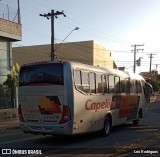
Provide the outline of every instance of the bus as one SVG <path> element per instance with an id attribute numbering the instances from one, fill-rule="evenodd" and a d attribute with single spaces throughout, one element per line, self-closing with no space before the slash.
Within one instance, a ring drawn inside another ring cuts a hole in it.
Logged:
<path id="1" fill-rule="evenodd" d="M 20 68 L 19 81 L 19 101 L 18 110 L 21 129 L 25 133 L 49 135 L 70 135 L 94 132 L 99 130 L 105 136 L 109 135 L 112 127 L 125 123 L 130 122 L 134 125 L 138 125 L 141 118 L 144 117 L 145 110 L 148 103 L 149 87 L 143 77 L 137 74 L 125 72 L 120 70 L 104 68 L 70 61 L 61 61 L 48 61 L 25 64 Z"/>

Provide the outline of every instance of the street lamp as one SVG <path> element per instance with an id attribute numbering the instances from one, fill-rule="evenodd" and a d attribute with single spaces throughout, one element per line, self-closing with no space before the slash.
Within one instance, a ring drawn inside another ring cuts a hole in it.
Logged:
<path id="1" fill-rule="evenodd" d="M 70 30 L 70 32 L 63 40 L 59 45 L 58 43 L 58 45 L 54 51 L 55 53 L 56 51 L 60 46 L 68 37 L 73 31 L 78 30 L 79 30 L 79 27 L 74 28 L 71 32 Z"/>

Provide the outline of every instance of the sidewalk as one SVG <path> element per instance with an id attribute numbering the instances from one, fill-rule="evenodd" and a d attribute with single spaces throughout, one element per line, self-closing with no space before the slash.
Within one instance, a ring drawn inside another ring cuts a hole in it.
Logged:
<path id="1" fill-rule="evenodd" d="M 9 119 L 4 121 L 0 121 L 0 132 L 3 132 L 7 130 L 18 129 L 20 128 L 20 122 L 18 118 L 12 118 L 14 119 Z"/>

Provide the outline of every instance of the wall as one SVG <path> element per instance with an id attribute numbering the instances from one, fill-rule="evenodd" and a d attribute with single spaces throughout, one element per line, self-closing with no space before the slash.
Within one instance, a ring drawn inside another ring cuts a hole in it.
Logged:
<path id="1" fill-rule="evenodd" d="M 6 79 L 7 78 L 7 74 L 10 74 L 10 72 L 12 64 L 12 41 L 18 41 L 22 39 L 22 28 L 21 24 L 9 21 L 5 19 L 0 18 L 0 84 L 1 86 Z"/>
<path id="2" fill-rule="evenodd" d="M 18 118 L 18 109 L 16 108 L 14 109 L 1 109 L 0 112 L 0 121 L 3 121 L 11 119 Z"/>
<path id="3" fill-rule="evenodd" d="M 10 56 L 11 58 L 11 52 L 12 48 L 11 50 L 11 45 L 10 41 L 1 37 L 0 38 L 0 84 L 4 84 L 3 83 L 6 79 L 7 78 L 7 74 L 11 73 L 10 72 L 11 66 Z"/>
<path id="4" fill-rule="evenodd" d="M 56 52 L 58 56 L 64 60 L 68 60 L 75 61 L 87 64 L 93 65 L 93 41 L 80 41 L 82 42 L 77 42 L 65 43 L 58 47 L 57 52 Z"/>
<path id="5" fill-rule="evenodd" d="M 16 23 L 9 21 L 5 19 L 1 19 L 0 17 L 0 37 L 3 37 L 8 38 L 12 40 L 22 40 L 22 28 L 21 24 Z"/>
<path id="6" fill-rule="evenodd" d="M 105 67 L 113 68 L 113 60 L 111 55 L 110 57 L 110 51 L 109 51 L 103 46 L 94 41 L 82 41 L 80 42 L 76 42 L 64 43 L 59 45 L 55 45 L 56 54 L 60 59 L 65 60 L 75 61 L 83 63 L 97 66 L 97 65 Z M 21 66 L 24 64 L 39 61 L 45 61 L 45 60 L 49 61 L 51 60 L 50 55 L 51 57 L 51 49 L 50 44 L 48 45 L 39 45 L 31 46 L 17 47 L 13 48 L 13 64 L 17 63 L 16 62 Z"/>
<path id="7" fill-rule="evenodd" d="M 39 45 L 35 46 L 29 46 L 19 47 L 13 48 L 13 54 L 12 52 L 13 58 L 13 64 L 14 66 L 17 62 L 21 67 L 24 64 L 34 62 L 41 61 L 50 60 L 50 45 Z"/>
<path id="8" fill-rule="evenodd" d="M 94 47 L 93 45 L 94 49 L 94 64 L 95 66 L 99 66 L 108 68 L 112 68 L 114 67 L 113 64 L 112 52 L 102 45 L 96 42 L 94 42 Z"/>

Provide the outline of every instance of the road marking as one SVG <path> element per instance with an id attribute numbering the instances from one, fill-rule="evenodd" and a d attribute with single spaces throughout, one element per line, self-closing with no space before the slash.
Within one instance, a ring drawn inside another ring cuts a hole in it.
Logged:
<path id="1" fill-rule="evenodd" d="M 0 142 L 0 144 L 1 146 L 6 144 L 10 144 L 11 142 L 11 144 L 19 142 L 21 142 L 29 140 L 42 138 L 44 136 L 37 136 L 39 137 L 33 136 L 35 137 L 28 137 L 21 139 L 17 139 L 9 141 L 4 142 Z"/>

